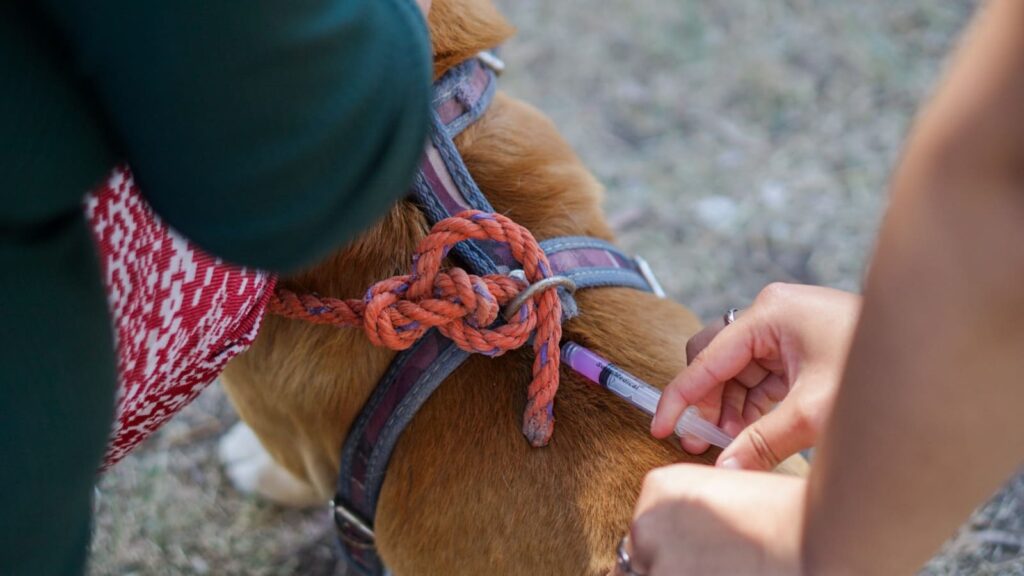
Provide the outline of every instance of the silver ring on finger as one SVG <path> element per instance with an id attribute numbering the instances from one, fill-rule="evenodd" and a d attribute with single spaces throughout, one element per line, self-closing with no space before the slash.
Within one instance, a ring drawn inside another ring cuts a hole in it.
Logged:
<path id="1" fill-rule="evenodd" d="M 619 572 L 625 576 L 645 576 L 634 570 L 631 563 L 632 559 L 626 548 L 628 543 L 629 535 L 625 534 L 620 540 L 617 547 L 616 556 L 616 566 Z"/>
<path id="2" fill-rule="evenodd" d="M 736 316 L 740 309 L 736 308 L 730 308 L 723 316 L 723 320 L 726 327 L 736 321 Z"/>

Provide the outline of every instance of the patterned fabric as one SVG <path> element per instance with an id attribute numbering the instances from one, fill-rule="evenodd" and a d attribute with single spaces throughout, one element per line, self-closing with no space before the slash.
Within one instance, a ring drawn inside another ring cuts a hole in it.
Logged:
<path id="1" fill-rule="evenodd" d="M 228 361 L 249 346 L 255 338 L 276 279 L 265 272 L 231 265 L 202 251 L 164 224 L 143 199 L 127 166 L 114 169 L 105 183 L 87 196 L 85 210 L 96 241 L 116 339 L 119 381 L 117 416 L 102 469 L 116 462 L 198 395 L 218 375 Z"/>

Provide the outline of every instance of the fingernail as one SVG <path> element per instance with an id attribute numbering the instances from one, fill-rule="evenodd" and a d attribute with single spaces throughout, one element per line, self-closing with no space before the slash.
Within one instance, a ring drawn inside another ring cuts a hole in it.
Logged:
<path id="1" fill-rule="evenodd" d="M 737 470 L 741 470 L 742 467 L 737 459 L 733 457 L 730 457 L 719 463 L 717 466 L 724 469 Z"/>

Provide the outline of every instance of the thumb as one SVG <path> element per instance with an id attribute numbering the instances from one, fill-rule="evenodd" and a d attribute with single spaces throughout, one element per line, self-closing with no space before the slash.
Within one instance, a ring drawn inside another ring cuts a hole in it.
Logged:
<path id="1" fill-rule="evenodd" d="M 774 410 L 747 426 L 719 456 L 716 466 L 727 468 L 750 470 L 771 471 L 788 457 L 813 445 L 814 438 L 804 418 L 798 414 L 793 403 L 783 402 Z"/>

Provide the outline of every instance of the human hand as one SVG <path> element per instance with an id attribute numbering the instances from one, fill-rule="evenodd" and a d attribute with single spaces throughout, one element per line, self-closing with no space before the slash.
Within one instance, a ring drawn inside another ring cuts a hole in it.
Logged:
<path id="1" fill-rule="evenodd" d="M 694 336 L 687 344 L 688 366 L 665 388 L 652 424 L 652 433 L 657 437 L 668 437 L 684 408 L 692 404 L 698 405 L 704 418 L 717 423 L 737 439 L 719 456 L 718 465 L 733 468 L 770 470 L 787 457 L 814 444 L 823 429 L 836 394 L 860 307 L 860 296 L 828 288 L 801 285 L 771 284 L 762 290 L 752 305 L 726 328 L 721 320 Z M 685 438 L 682 443 L 687 452 L 698 453 L 705 451 L 709 445 L 694 438 Z"/>
<path id="2" fill-rule="evenodd" d="M 416 0 L 417 5 L 419 6 L 423 13 L 425 18 L 429 13 L 430 9 L 432 0 Z"/>
<path id="3" fill-rule="evenodd" d="M 646 477 L 634 513 L 626 548 L 633 573 L 648 576 L 666 576 L 680 574 L 722 575 L 751 574 L 786 575 L 801 574 L 801 530 L 806 488 L 806 480 L 779 475 L 716 469 L 687 463 L 652 470 Z"/>

